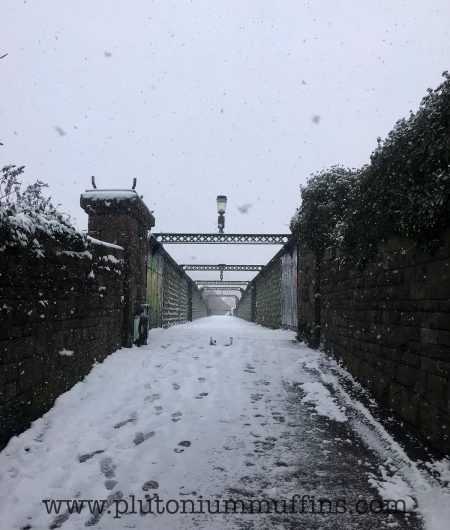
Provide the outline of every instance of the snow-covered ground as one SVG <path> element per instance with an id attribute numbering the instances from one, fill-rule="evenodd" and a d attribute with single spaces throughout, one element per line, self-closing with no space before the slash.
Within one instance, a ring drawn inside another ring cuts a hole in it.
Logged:
<path id="1" fill-rule="evenodd" d="M 148 347 L 119 350 L 93 369 L 90 375 L 57 400 L 53 408 L 17 438 L 13 438 L 0 455 L 0 527 L 6 529 L 32 529 L 61 528 L 69 530 L 91 527 L 99 529 L 228 529 L 345 529 L 424 528 L 428 530 L 444 530 L 450 519 L 449 462 L 413 462 L 375 418 L 376 404 L 367 407 L 354 396 L 363 392 L 345 371 L 323 354 L 297 343 L 293 332 L 267 329 L 232 317 L 210 317 L 192 323 L 150 331 Z M 217 509 L 216 503 L 232 498 L 246 503 L 275 500 L 280 513 L 222 513 L 218 514 L 190 513 Z M 102 500 L 106 500 L 102 514 L 86 502 L 80 513 L 71 513 L 63 502 L 58 513 L 47 514 L 51 500 Z M 408 514 L 359 514 L 375 499 L 374 509 L 381 507 L 381 499 L 404 500 Z M 150 510 L 167 512 L 147 515 L 135 512 Z M 322 515 L 317 513 L 322 498 Z"/>

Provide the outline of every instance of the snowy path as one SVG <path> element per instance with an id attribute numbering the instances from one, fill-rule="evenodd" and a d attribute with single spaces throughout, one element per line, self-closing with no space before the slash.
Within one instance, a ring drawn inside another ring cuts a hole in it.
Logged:
<path id="1" fill-rule="evenodd" d="M 122 349 L 94 368 L 89 376 L 56 401 L 54 408 L 18 438 L 13 439 L 0 455 L 0 484 L 1 528 L 10 529 L 124 529 L 232 529 L 360 529 L 409 528 L 443 530 L 450 517 L 448 491 L 408 457 L 360 402 L 350 395 L 357 388 L 346 373 L 322 354 L 295 343 L 294 332 L 269 330 L 232 317 L 212 317 L 166 330 L 152 330 L 147 348 Z M 159 495 L 160 507 L 182 511 L 182 500 L 186 511 L 199 510 L 202 498 L 204 511 L 216 510 L 215 500 L 232 498 L 244 501 L 276 499 L 279 509 L 291 511 L 293 495 L 295 511 L 305 510 L 303 514 L 143 514 L 122 512 L 139 511 L 139 499 L 144 510 L 148 510 L 146 499 L 153 498 L 152 510 L 157 511 L 154 494 Z M 63 503 L 58 514 L 48 515 L 41 499 L 107 499 L 104 513 L 89 513 L 89 506 L 72 515 Z M 381 494 L 386 498 L 406 500 L 410 514 L 355 514 L 356 502 L 360 510 Z M 449 480 L 448 461 L 432 464 L 436 476 Z M 319 515 L 310 513 L 319 509 L 318 499 L 327 499 L 321 510 L 347 513 Z M 209 346 L 211 335 L 218 345 Z"/>

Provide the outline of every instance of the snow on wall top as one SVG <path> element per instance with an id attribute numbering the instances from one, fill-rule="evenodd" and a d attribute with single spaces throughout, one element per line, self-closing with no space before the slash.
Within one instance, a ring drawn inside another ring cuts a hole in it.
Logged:
<path id="1" fill-rule="evenodd" d="M 86 190 L 86 192 L 82 194 L 82 198 L 93 200 L 115 200 L 136 199 L 140 197 L 135 190 L 123 189 L 106 189 L 100 190 L 94 189 L 96 190 Z"/>
<path id="2" fill-rule="evenodd" d="M 142 197 L 133 189 L 95 189 L 87 190 L 81 194 L 80 201 L 81 206 L 89 215 L 92 211 L 103 210 L 110 208 L 129 211 L 133 211 L 134 215 L 137 215 L 146 226 L 147 230 L 155 225 L 155 219 L 152 213 L 142 199 Z"/>
<path id="3" fill-rule="evenodd" d="M 118 245 L 99 240 L 90 236 L 87 236 L 87 239 L 93 244 L 99 245 L 110 248 L 118 249 L 123 251 L 124 249 L 123 247 Z"/>

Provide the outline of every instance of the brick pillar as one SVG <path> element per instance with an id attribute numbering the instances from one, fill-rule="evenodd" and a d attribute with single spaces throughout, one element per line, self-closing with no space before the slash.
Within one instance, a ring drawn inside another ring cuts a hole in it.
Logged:
<path id="1" fill-rule="evenodd" d="M 124 295 L 124 313 L 122 333 L 122 346 L 131 347 L 133 342 L 133 328 L 134 316 L 139 313 L 140 305 L 146 301 L 146 267 L 148 248 L 147 231 L 156 224 L 154 217 L 135 190 L 99 190 L 95 189 L 87 191 L 81 195 L 80 202 L 81 206 L 89 216 L 88 227 L 89 236 L 123 247 L 125 260 L 124 279 L 125 290 Z"/>

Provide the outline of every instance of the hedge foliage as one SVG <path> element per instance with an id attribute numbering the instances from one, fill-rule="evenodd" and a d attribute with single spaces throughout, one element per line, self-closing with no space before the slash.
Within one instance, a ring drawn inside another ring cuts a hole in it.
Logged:
<path id="1" fill-rule="evenodd" d="M 19 179 L 24 171 L 24 167 L 17 167 L 13 165 L 3 167 L 0 171 L 0 252 L 9 247 L 19 247 L 26 248 L 38 256 L 44 256 L 43 247 L 38 239 L 43 236 L 63 245 L 70 244 L 76 244 L 81 248 L 86 248 L 88 244 L 86 235 L 77 230 L 73 225 L 69 216 L 61 212 L 52 204 L 51 199 L 43 196 L 43 189 L 48 186 L 39 180 L 23 189 Z"/>
<path id="2" fill-rule="evenodd" d="M 396 234 L 412 239 L 426 248 L 437 246 L 441 232 L 450 225 L 450 74 L 443 72 L 444 81 L 434 90 L 428 88 L 428 95 L 424 97 L 417 112 L 410 115 L 408 119 L 400 119 L 384 141 L 378 140 L 378 145 L 370 158 L 370 163 L 357 171 L 336 166 L 312 176 L 301 190 L 302 205 L 291 220 L 291 230 L 300 242 L 304 242 L 321 258 L 326 247 L 334 244 L 356 262 L 365 263 L 376 251 L 378 243 Z"/>

